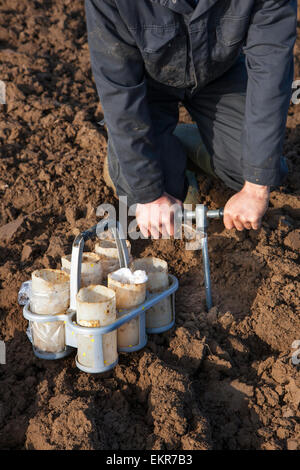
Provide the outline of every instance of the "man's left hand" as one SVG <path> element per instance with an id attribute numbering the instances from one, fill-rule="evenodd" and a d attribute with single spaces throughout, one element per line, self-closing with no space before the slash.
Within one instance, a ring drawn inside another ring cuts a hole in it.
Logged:
<path id="1" fill-rule="evenodd" d="M 226 204 L 224 210 L 224 224 L 227 229 L 235 228 L 240 231 L 244 229 L 252 229 L 256 230 L 260 227 L 262 218 L 264 215 L 268 207 L 270 190 L 268 186 L 257 185 L 246 181 L 243 189 L 230 198 Z"/>

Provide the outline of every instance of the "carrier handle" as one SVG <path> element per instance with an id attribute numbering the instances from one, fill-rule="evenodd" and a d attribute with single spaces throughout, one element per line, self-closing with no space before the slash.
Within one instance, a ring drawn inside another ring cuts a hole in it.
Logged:
<path id="1" fill-rule="evenodd" d="M 86 241 L 95 237 L 99 234 L 111 228 L 117 247 L 120 267 L 128 267 L 129 263 L 129 255 L 126 241 L 122 236 L 122 229 L 120 223 L 114 219 L 110 218 L 100 220 L 100 223 L 77 235 L 73 243 L 71 259 L 70 280 L 70 309 L 76 311 L 76 296 L 80 288 L 81 274 L 82 257 L 84 245 Z"/>

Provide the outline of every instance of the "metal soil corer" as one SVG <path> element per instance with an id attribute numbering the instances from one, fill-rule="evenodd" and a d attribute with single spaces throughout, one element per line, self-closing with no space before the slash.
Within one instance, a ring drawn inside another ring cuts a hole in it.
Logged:
<path id="1" fill-rule="evenodd" d="M 210 266 L 208 248 L 207 231 L 209 219 L 222 219 L 224 214 L 223 208 L 215 210 L 208 210 L 206 206 L 202 204 L 197 204 L 194 211 L 185 210 L 183 214 L 179 211 L 176 217 L 179 218 L 177 226 L 185 226 L 186 222 L 195 223 L 196 229 L 196 236 L 198 237 L 199 245 L 195 249 L 201 249 L 202 251 L 204 278 L 206 298 L 206 303 L 208 311 L 213 305 L 211 287 Z M 191 228 L 188 224 L 187 227 Z"/>

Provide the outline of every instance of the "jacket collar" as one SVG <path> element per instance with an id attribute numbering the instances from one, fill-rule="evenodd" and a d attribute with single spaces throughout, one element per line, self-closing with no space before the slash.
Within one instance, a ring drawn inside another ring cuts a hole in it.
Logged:
<path id="1" fill-rule="evenodd" d="M 190 15 L 192 20 L 199 16 L 203 14 L 208 10 L 216 3 L 221 0 L 199 0 L 197 5 L 194 9 L 191 5 L 187 0 L 149 0 L 153 3 L 157 3 L 164 7 L 168 8 L 178 13 L 185 15 Z"/>

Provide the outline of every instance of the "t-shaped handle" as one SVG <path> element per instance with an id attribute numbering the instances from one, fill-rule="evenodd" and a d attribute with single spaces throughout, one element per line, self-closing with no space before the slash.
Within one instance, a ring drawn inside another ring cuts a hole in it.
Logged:
<path id="1" fill-rule="evenodd" d="M 96 225 L 78 235 L 73 242 L 71 259 L 70 282 L 70 309 L 76 311 L 76 296 L 80 288 L 81 278 L 81 267 L 84 242 L 97 236 L 102 232 L 111 229 L 117 246 L 120 267 L 128 267 L 129 263 L 129 253 L 127 248 L 126 241 L 121 232 L 122 228 L 120 223 L 114 219 L 109 218 L 103 219 Z"/>
<path id="2" fill-rule="evenodd" d="M 183 220 L 195 221 L 196 225 L 196 230 L 206 232 L 208 224 L 208 219 L 222 219 L 224 214 L 224 209 L 222 208 L 214 210 L 208 210 L 206 206 L 202 204 L 197 204 L 194 211 L 185 211 L 182 216 Z"/>

